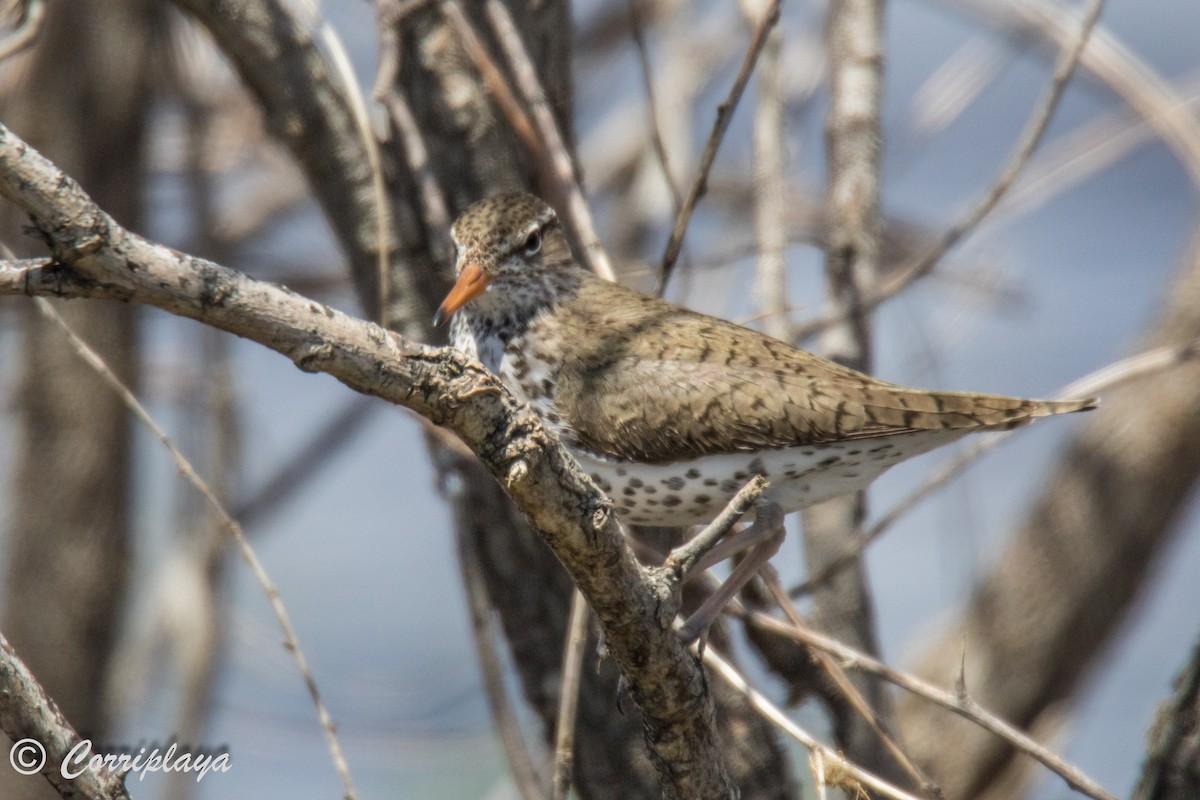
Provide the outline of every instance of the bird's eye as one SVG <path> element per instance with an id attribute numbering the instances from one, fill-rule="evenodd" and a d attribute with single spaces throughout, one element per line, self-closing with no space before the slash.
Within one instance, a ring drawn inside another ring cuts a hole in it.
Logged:
<path id="1" fill-rule="evenodd" d="M 523 247 L 524 253 L 528 256 L 534 255 L 540 251 L 543 239 L 540 231 L 533 231 L 527 237 L 524 242 Z"/>

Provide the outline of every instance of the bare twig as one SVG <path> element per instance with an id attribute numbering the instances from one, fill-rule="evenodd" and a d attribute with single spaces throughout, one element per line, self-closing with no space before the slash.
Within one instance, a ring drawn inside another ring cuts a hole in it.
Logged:
<path id="1" fill-rule="evenodd" d="M 512 89 L 456 0 L 451 0 L 440 5 L 442 10 L 458 37 L 466 54 L 487 85 L 488 93 L 498 104 L 513 131 L 517 135 L 527 152 L 539 157 L 542 152 L 541 144 L 530 119 Z"/>
<path id="2" fill-rule="evenodd" d="M 570 788 L 574 758 L 575 732 L 582 670 L 586 646 L 589 609 L 583 595 L 576 589 L 572 593 L 569 619 L 565 638 L 566 646 L 563 654 L 557 718 L 555 728 L 555 748 L 551 795 L 552 800 L 564 800 Z"/>
<path id="3" fill-rule="evenodd" d="M 972 231 L 996 206 L 1009 190 L 1041 142 L 1065 90 L 1079 63 L 1082 54 L 1103 9 L 1105 0 L 1092 0 L 1075 40 L 1064 50 L 1055 66 L 1049 87 L 1023 132 L 1013 152 L 988 190 L 967 214 L 949 229 L 936 244 L 881 285 L 870 299 L 872 309 L 884 300 L 893 296 L 930 271 L 961 239 Z"/>
<path id="4" fill-rule="evenodd" d="M 539 78 L 515 24 L 506 6 L 496 0 L 487 0 L 485 6 L 490 23 L 516 80 L 517 87 L 531 111 L 536 132 L 548 157 L 561 198 L 561 206 L 583 247 L 582 257 L 589 269 L 607 280 L 616 280 L 612 264 L 600 241 L 586 203 L 575 167 L 547 100 Z"/>
<path id="5" fill-rule="evenodd" d="M 767 481 L 760 475 L 755 475 L 733 497 L 719 515 L 700 532 L 685 543 L 674 549 L 665 560 L 664 567 L 673 573 L 682 576 L 686 575 L 704 555 L 708 553 L 751 508 L 768 485 Z"/>
<path id="6" fill-rule="evenodd" d="M 642 0 L 627 0 L 631 35 L 634 42 L 646 98 L 650 136 L 653 149 L 672 199 L 674 213 L 678 214 L 682 204 L 682 197 L 671 171 L 668 154 L 662 135 L 652 70 L 645 35 L 645 29 L 641 6 Z"/>
<path id="7" fill-rule="evenodd" d="M 293 455 L 289 456 L 287 462 L 250 495 L 241 499 L 232 512 L 234 518 L 240 520 L 243 527 L 251 527 L 275 511 L 290 498 L 294 497 L 307 487 L 309 483 L 353 438 L 372 417 L 374 412 L 385 407 L 371 397 L 355 396 L 328 420 L 319 425 L 309 439 Z"/>
<path id="8" fill-rule="evenodd" d="M 391 323 L 391 294 L 390 253 L 391 239 L 389 232 L 391 213 L 377 139 L 372 128 L 364 94 L 344 46 L 335 30 L 320 13 L 315 0 L 305 0 L 317 24 L 320 38 L 331 58 L 335 73 L 341 81 L 344 95 L 366 155 L 370 172 L 372 196 L 375 207 L 375 225 L 379 295 L 379 321 L 387 328 Z"/>
<path id="9" fill-rule="evenodd" d="M 701 655 L 704 662 L 714 674 L 746 697 L 760 714 L 813 753 L 819 752 L 824 759 L 842 769 L 856 781 L 893 800 L 919 800 L 915 796 L 877 777 L 847 760 L 835 750 L 817 740 L 797 725 L 780 709 L 762 694 L 750 686 L 749 682 L 727 661 L 718 654 L 713 646 L 709 645 Z"/>
<path id="10" fill-rule="evenodd" d="M 807 627 L 797 627 L 760 612 L 751 612 L 748 617 L 754 624 L 836 657 L 842 666 L 877 676 L 913 694 L 929 701 L 973 722 L 1029 755 L 1063 778 L 1072 788 L 1096 800 L 1116 800 L 1113 796 L 1075 767 L 1069 764 L 1016 728 L 982 708 L 973 699 L 966 702 L 954 693 L 939 688 L 908 674 L 891 668 L 874 658 Z"/>
<path id="11" fill-rule="evenodd" d="M 160 441 L 170 454 L 180 474 L 195 487 L 235 542 L 271 605 L 284 637 L 284 647 L 291 653 L 308 691 L 324 733 L 334 766 L 340 775 L 346 800 L 356 797 L 354 785 L 331 717 L 322 699 L 306 657 L 303 652 L 278 590 L 269 577 L 237 521 L 228 513 L 214 492 L 140 402 L 111 370 L 103 360 L 62 318 L 47 300 L 38 296 L 35 300 L 41 313 L 59 327 L 75 348 L 77 353 L 117 394 L 128 408 Z"/>
<path id="12" fill-rule="evenodd" d="M 928 797 L 943 798 L 943 793 L 933 780 L 920 769 L 900 746 L 890 731 L 886 730 L 886 723 L 870 706 L 866 699 L 848 678 L 840 665 L 834 662 L 827 653 L 817 651 L 813 653 L 818 663 L 838 688 L 846 699 L 864 719 L 896 760 Z M 767 563 L 759 572 L 776 602 L 794 627 L 803 630 L 810 630 L 809 625 L 804 621 L 784 588 L 774 567 Z"/>
<path id="13" fill-rule="evenodd" d="M 523 800 L 541 800 L 546 797 L 542 782 L 521 732 L 520 725 L 507 693 L 503 666 L 495 644 L 491 615 L 492 610 L 476 550 L 469 543 L 459 527 L 456 540 L 472 626 L 473 638 L 479 658 L 485 693 L 499 740 L 511 772 L 513 780 Z"/>
<path id="14" fill-rule="evenodd" d="M 718 107 L 714 127 L 706 144 L 697 173 L 677 214 L 667 246 L 663 256 L 657 291 L 660 296 L 664 292 L 680 253 L 688 225 L 698 202 L 707 189 L 707 181 L 719 148 L 741 97 L 753 71 L 770 32 L 778 22 L 781 0 L 770 0 L 769 5 L 756 26 L 748 49 L 734 82 L 726 98 Z"/>

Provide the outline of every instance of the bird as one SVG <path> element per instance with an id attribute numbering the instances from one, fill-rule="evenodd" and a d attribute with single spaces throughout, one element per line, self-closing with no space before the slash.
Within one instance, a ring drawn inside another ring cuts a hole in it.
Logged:
<path id="1" fill-rule="evenodd" d="M 529 193 L 502 193 L 474 202 L 453 223 L 456 281 L 435 315 L 435 326 L 450 320 L 451 343 L 495 373 L 517 398 L 530 405 L 613 502 L 618 517 L 633 525 L 690 526 L 711 521 L 755 474 L 769 483 L 755 504 L 756 519 L 749 534 L 740 534 L 758 555 L 747 557 L 725 584 L 748 581 L 783 539 L 782 515 L 862 489 L 895 464 L 957 440 L 972 432 L 1014 428 L 1041 417 L 1094 409 L 1096 399 L 1053 401 L 908 388 L 866 375 L 755 330 L 688 309 L 603 279 L 583 267 L 573 255 L 565 230 L 551 205 Z M 727 588 L 685 628 L 694 639 L 739 587 Z"/>

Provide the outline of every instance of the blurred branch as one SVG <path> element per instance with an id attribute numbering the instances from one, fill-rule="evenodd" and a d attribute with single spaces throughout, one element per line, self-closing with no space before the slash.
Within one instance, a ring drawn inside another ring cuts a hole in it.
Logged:
<path id="1" fill-rule="evenodd" d="M 895 295 L 929 272 L 961 239 L 975 229 L 1007 193 L 1041 142 L 1060 103 L 1063 94 L 1074 73 L 1104 6 L 1105 0 L 1092 0 L 1079 28 L 1079 32 L 1070 47 L 1064 49 L 1056 64 L 1050 85 L 1018 141 L 1011 155 L 988 190 L 967 214 L 948 230 L 936 244 L 881 285 L 870 301 L 872 307 Z"/>
<path id="2" fill-rule="evenodd" d="M 581 257 L 590 270 L 606 280 L 615 280 L 615 274 L 608 256 L 598 238 L 575 167 L 548 103 L 539 78 L 515 24 L 506 7 L 496 0 L 486 0 L 485 8 L 493 30 L 516 80 L 516 84 L 531 112 L 542 149 L 546 152 L 561 202 L 557 205 L 566 212 L 570 227 L 575 233 L 582 245 Z"/>
<path id="3" fill-rule="evenodd" d="M 10 34 L 0 41 L 0 63 L 27 48 L 37 39 L 45 19 L 46 9 L 45 0 L 22 0 L 19 21 Z"/>
<path id="4" fill-rule="evenodd" d="M 1148 735 L 1149 745 L 1140 780 L 1132 796 L 1133 800 L 1185 800 L 1200 795 L 1200 673 L 1200 641 L 1198 641 L 1189 660 L 1175 680 L 1175 689 L 1170 699 L 1160 706 Z"/>
<path id="5" fill-rule="evenodd" d="M 1195 185 L 1200 186 L 1200 125 L 1166 81 L 1133 53 L 1111 32 L 1099 25 L 1081 56 L 1081 66 L 1106 85 L 1153 127 L 1162 139 L 1174 152 Z M 1078 17 L 1074 9 L 1057 0 L 952 0 L 931 0 L 957 14 L 966 13 L 980 19 L 989 26 L 1017 37 L 1051 43 L 1064 51 L 1074 39 Z"/>
<path id="6" fill-rule="evenodd" d="M 353 102 L 331 75 L 327 64 L 305 25 L 295 15 L 292 5 L 282 0 L 175 0 L 176 4 L 202 22 L 260 104 L 268 129 L 289 148 L 308 180 L 347 256 L 361 303 L 368 316 L 377 317 L 382 307 L 378 280 L 381 251 L 386 250 L 395 259 L 390 232 L 381 243 L 380 230 L 388 230 L 389 220 L 381 222 L 376 185 L 377 176 Z M 438 288 L 417 280 L 405 268 L 390 269 L 392 310 L 389 316 L 406 335 L 419 336 L 425 327 L 421 301 L 423 292 L 436 292 Z"/>
<path id="7" fill-rule="evenodd" d="M 657 294 L 663 295 L 680 253 L 687 228 L 699 200 L 706 192 L 708 178 L 719 148 L 770 32 L 779 21 L 781 0 L 768 0 L 768 4 L 754 30 L 751 41 L 738 73 L 726 98 L 718 107 L 713 129 L 708 139 L 696 174 L 675 220 L 663 258 L 657 288 Z"/>
<path id="8" fill-rule="evenodd" d="M 270 477 L 254 492 L 240 501 L 233 511 L 234 518 L 241 520 L 242 527 L 251 527 L 274 512 L 282 505 L 302 492 L 321 470 L 329 466 L 334 457 L 353 440 L 376 410 L 383 407 L 372 398 L 356 395 L 311 434 L 310 438 Z"/>
<path id="9" fill-rule="evenodd" d="M 565 639 L 566 646 L 563 652 L 558 710 L 555 728 L 554 766 L 551 784 L 551 800 L 565 800 L 571 785 L 571 775 L 574 762 L 575 732 L 581 682 L 580 678 L 586 649 L 589 614 L 586 601 L 581 593 L 577 590 L 572 593 L 570 612 Z"/>
<path id="10" fill-rule="evenodd" d="M 787 179 L 784 151 L 786 136 L 781 79 L 781 57 L 782 33 L 776 28 L 769 35 L 765 45 L 758 74 L 758 93 L 753 127 L 754 159 L 755 228 L 758 246 L 758 264 L 755 288 L 759 307 L 765 315 L 764 332 L 784 342 L 790 339 L 790 320 L 786 312 L 787 304 L 785 202 Z M 742 0 L 743 12 L 749 17 L 762 4 Z"/>
<path id="11" fill-rule="evenodd" d="M 672 200 L 674 213 L 678 214 L 683 202 L 678 187 L 672 174 L 667 150 L 663 140 L 659 116 L 658 103 L 654 86 L 654 78 L 645 36 L 645 26 L 641 6 L 644 0 L 627 0 L 628 6 L 630 31 L 638 58 L 639 67 L 644 89 L 649 121 L 649 131 L 654 152 L 662 173 L 663 179 L 669 190 Z"/>
<path id="12" fill-rule="evenodd" d="M 495 643 L 491 620 L 491 608 L 483 575 L 476 552 L 470 545 L 460 528 L 456 538 L 472 627 L 473 640 L 479 657 L 485 693 L 499 740 L 515 785 L 523 800 L 544 800 L 543 782 L 534 764 L 521 732 L 520 725 L 506 691 L 504 671 Z"/>
<path id="13" fill-rule="evenodd" d="M 870 311 L 861 300 L 879 281 L 882 256 L 882 230 L 880 212 L 883 72 L 885 63 L 884 0 L 834 0 L 826 12 L 829 95 L 824 127 L 826 147 L 825 229 L 829 245 L 825 252 L 825 306 L 839 322 L 824 331 L 820 343 L 823 356 L 862 372 L 872 371 L 873 351 Z M 905 768 L 906 756 L 897 757 L 877 729 L 893 727 L 891 700 L 884 686 L 860 675 L 853 684 L 856 691 L 824 693 L 839 749 L 852 760 L 896 782 L 912 771 Z M 862 564 L 848 568 L 813 595 L 811 617 L 813 626 L 869 652 L 878 652 L 873 600 Z M 865 513 L 865 494 L 861 492 L 818 504 L 800 512 L 805 566 L 811 572 L 821 571 L 856 528 Z M 877 718 L 862 714 L 856 696 L 864 697 Z M 931 785 L 923 775 L 919 782 Z"/>
<path id="14" fill-rule="evenodd" d="M 786 713 L 750 685 L 744 676 L 739 672 L 711 646 L 705 648 L 702 654 L 703 661 L 715 675 L 748 698 L 757 711 L 781 730 L 813 753 L 818 753 L 832 765 L 836 765 L 838 773 L 847 776 L 838 782 L 830 781 L 828 777 L 836 772 L 831 766 L 825 777 L 829 782 L 850 790 L 849 796 L 854 797 L 856 791 L 862 793 L 864 787 L 869 787 L 882 796 L 896 800 L 919 800 L 916 796 L 910 794 L 865 770 L 846 759 L 834 749 L 823 744 L 794 723 Z"/>

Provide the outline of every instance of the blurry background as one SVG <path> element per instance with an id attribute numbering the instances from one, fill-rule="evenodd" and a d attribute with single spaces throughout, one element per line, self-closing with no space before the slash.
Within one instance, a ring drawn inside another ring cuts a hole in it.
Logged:
<path id="1" fill-rule="evenodd" d="M 513 794 L 482 687 L 454 531 L 455 472 L 432 466 L 427 432 L 406 412 L 354 395 L 328 376 L 304 374 L 271 352 L 154 311 L 78 301 L 61 306 L 221 492 L 254 541 L 294 620 L 363 797 L 509 797 Z M 334 797 L 341 791 L 307 695 L 260 591 L 160 447 L 80 364 L 24 297 L 0 300 L 0 450 L 2 629 L 80 731 L 106 743 L 189 742 L 232 753 L 233 770 L 184 785 L 156 776 L 130 784 L 133 797 Z M 1193 271 L 1200 17 L 1186 0 L 1112 0 L 1040 148 L 1002 206 L 931 275 L 883 306 L 875 318 L 876 374 L 903 384 L 1041 397 L 1140 348 L 1182 274 Z M 248 91 L 194 14 L 216 29 L 206 2 L 48 2 L 33 46 L 0 64 L 1 120 L 75 176 L 112 215 L 147 236 L 294 288 L 357 315 L 373 316 L 369 254 L 346 255 L 348 201 L 309 193 L 320 181 L 276 138 L 281 108 Z M 1072 9 L 1058 2 L 895 0 L 887 6 L 883 199 L 888 263 L 899 263 L 934 240 L 994 180 L 1046 86 L 1059 46 L 1044 15 Z M 667 297 L 707 312 L 763 326 L 762 309 L 784 307 L 799 326 L 824 311 L 820 207 L 824 177 L 825 3 L 784 2 L 777 67 L 786 181 L 786 296 L 756 291 L 754 123 L 766 93 L 752 80 L 717 161 Z M 1128 794 L 1139 775 L 1151 717 L 1193 649 L 1200 624 L 1200 525 L 1194 501 L 1172 505 L 1169 523 L 1129 559 L 1135 586 L 1107 623 L 1095 623 L 1098 650 L 1047 694 L 1037 719 L 1051 746 L 1116 794 Z M 1104 411 L 1025 430 L 906 516 L 866 554 L 882 658 L 901 668 L 920 662 L 1005 554 L 1072 437 L 1086 424 L 1123 425 Z M 534 53 L 572 64 L 546 80 L 558 112 L 573 120 L 578 158 L 600 233 L 626 281 L 648 289 L 673 219 L 672 200 L 650 141 L 650 116 L 627 3 L 582 2 L 550 22 Z M 639 0 L 662 137 L 677 186 L 688 186 L 715 113 L 746 49 L 752 27 L 736 3 Z M 361 1 L 289 6 L 330 64 L 338 36 L 367 95 L 377 78 L 381 28 L 403 42 L 383 45 L 425 68 L 448 54 L 429 44 L 438 9 Z M 869 521 L 899 502 L 947 453 L 900 466 L 871 489 Z M 440 297 L 450 265 L 400 221 L 399 270 L 421 245 L 439 274 L 414 270 L 410 290 Z M 1040 767 L 1007 796 L 1058 798 L 1070 791 Z M 404 163 L 394 117 L 370 104 L 388 164 Z M 800 538 L 794 535 L 774 561 L 791 584 L 806 576 Z M 749 673 L 781 703 L 789 688 L 740 645 Z M 508 687 L 530 741 L 543 731 L 510 670 Z M 1075 578 L 1069 556 L 1045 551 L 1043 556 L 1065 592 Z M 39 254 L 10 212 L 5 243 L 25 254 Z M 17 798 L 32 784 L 3 768 L 0 795 Z M 1174 113 L 1175 140 L 1146 124 L 1146 113 Z M 445 190 L 452 210 L 473 199 L 469 181 Z M 797 711 L 802 723 L 825 730 L 821 708 L 810 702 Z M 418 125 L 429 123 L 420 97 L 410 98 Z M 1177 466 L 1186 497 L 1194 464 Z M 1146 86 L 1159 86 L 1168 104 L 1155 106 Z M 805 758 L 792 751 L 793 773 L 806 775 Z M 573 113 L 556 88 L 573 85 Z"/>

